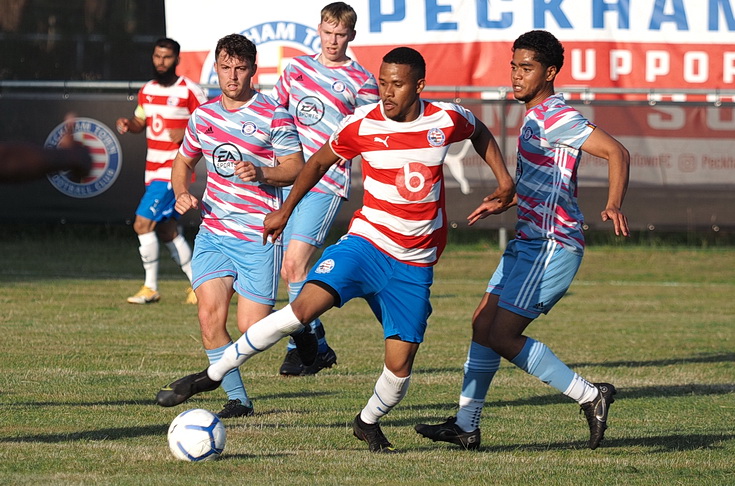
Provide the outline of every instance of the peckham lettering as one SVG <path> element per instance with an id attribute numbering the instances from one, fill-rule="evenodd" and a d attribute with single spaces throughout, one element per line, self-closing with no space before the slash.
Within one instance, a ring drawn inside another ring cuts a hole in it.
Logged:
<path id="1" fill-rule="evenodd" d="M 655 0 L 649 11 L 644 10 L 646 2 L 631 0 L 608 1 L 604 0 L 588 0 L 592 14 L 590 19 L 591 25 L 574 25 L 566 13 L 574 9 L 578 9 L 582 0 L 567 1 L 563 0 L 524 0 L 515 4 L 523 4 L 524 15 L 531 15 L 534 29 L 560 28 L 569 29 L 589 27 L 594 30 L 630 30 L 631 12 L 637 17 L 643 15 L 647 21 L 648 29 L 652 31 L 658 31 L 668 24 L 672 24 L 677 31 L 685 32 L 691 30 L 688 12 L 693 9 L 706 9 L 706 26 L 700 26 L 711 32 L 721 31 L 721 19 L 727 31 L 735 31 L 735 18 L 732 0 L 701 0 L 691 1 L 686 4 L 685 0 Z M 476 24 L 480 29 L 510 29 L 515 21 L 515 14 L 509 5 L 515 2 L 505 0 L 474 0 Z M 381 33 L 386 23 L 407 21 L 407 0 L 369 0 L 369 32 Z M 458 22 L 443 20 L 455 13 L 455 5 L 439 4 L 439 0 L 424 0 L 423 10 L 424 16 L 424 26 L 427 31 L 458 31 L 462 26 Z M 417 2 L 411 2 L 411 8 L 417 9 Z"/>

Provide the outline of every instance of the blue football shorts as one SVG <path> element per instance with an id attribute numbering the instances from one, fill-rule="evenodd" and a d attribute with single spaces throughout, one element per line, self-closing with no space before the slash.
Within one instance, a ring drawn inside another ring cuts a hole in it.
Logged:
<path id="1" fill-rule="evenodd" d="M 282 256 L 282 246 L 268 243 L 264 245 L 259 241 L 248 241 L 229 236 L 217 235 L 201 227 L 195 239 L 192 261 L 192 287 L 195 289 L 208 280 L 230 276 L 234 278 L 233 287 L 238 294 L 254 302 L 274 306 L 277 294 Z"/>
<path id="2" fill-rule="evenodd" d="M 326 248 L 322 256 L 308 274 L 306 281 L 319 281 L 331 287 L 340 297 L 336 307 L 341 307 L 350 300 L 356 297 L 364 297 L 383 328 L 385 338 L 396 336 L 403 341 L 417 343 L 422 342 L 432 308 L 429 299 L 430 287 L 433 282 L 433 267 L 420 267 L 400 262 L 379 250 L 366 239 L 353 235 L 346 235 L 333 245 Z"/>
<path id="3" fill-rule="evenodd" d="M 496 270 L 490 280 L 486 292 L 499 296 L 499 306 L 517 314 L 534 319 L 542 313 L 546 314 L 563 296 L 569 288 L 582 260 L 582 254 L 569 251 L 553 240 L 524 240 L 514 239 L 508 245 Z"/>
<path id="4" fill-rule="evenodd" d="M 289 219 L 283 233 L 282 239 L 285 249 L 291 239 L 302 241 L 318 248 L 322 246 L 335 220 L 344 200 L 336 195 L 309 191 L 298 204 Z M 283 191 L 284 201 L 290 191 L 290 188 Z"/>
<path id="5" fill-rule="evenodd" d="M 146 188 L 144 195 L 143 195 L 137 208 L 135 214 L 156 222 L 160 222 L 172 218 L 178 219 L 181 216 L 174 210 L 175 202 L 175 196 L 170 182 L 162 181 L 152 181 Z"/>

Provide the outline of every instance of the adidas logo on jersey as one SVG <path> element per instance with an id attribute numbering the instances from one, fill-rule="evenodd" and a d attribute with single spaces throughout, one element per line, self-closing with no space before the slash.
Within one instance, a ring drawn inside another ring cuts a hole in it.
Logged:
<path id="1" fill-rule="evenodd" d="M 214 133 L 212 126 L 208 126 L 204 131 L 205 134 L 209 134 L 210 135 Z"/>

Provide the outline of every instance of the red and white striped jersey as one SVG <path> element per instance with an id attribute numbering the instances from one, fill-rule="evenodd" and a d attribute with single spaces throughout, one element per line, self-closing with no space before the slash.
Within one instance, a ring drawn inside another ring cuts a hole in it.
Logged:
<path id="1" fill-rule="evenodd" d="M 174 129 L 185 130 L 191 114 L 198 106 L 207 100 L 205 93 L 197 84 L 185 77 L 181 76 L 172 86 L 162 86 L 156 81 L 152 80 L 148 82 L 139 90 L 136 114 L 137 118 L 145 118 L 147 146 L 145 181 L 146 186 L 153 181 L 170 181 L 172 164 L 180 144 L 171 140 L 169 130 Z"/>
<path id="2" fill-rule="evenodd" d="M 410 122 L 396 122 L 386 117 L 381 102 L 357 108 L 354 114 L 345 118 L 330 139 L 330 147 L 339 156 L 349 160 L 361 154 L 364 192 L 362 208 L 356 211 L 350 224 L 349 233 L 361 236 L 392 257 L 406 263 L 419 266 L 430 266 L 435 264 L 445 247 L 447 231 L 443 169 L 443 161 L 450 144 L 472 137 L 475 127 L 475 116 L 461 106 L 452 103 L 429 101 L 422 101 L 420 117 Z"/>

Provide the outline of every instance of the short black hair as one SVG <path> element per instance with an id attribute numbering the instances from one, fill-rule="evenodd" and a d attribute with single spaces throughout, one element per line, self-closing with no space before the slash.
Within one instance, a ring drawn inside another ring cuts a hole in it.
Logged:
<path id="1" fill-rule="evenodd" d="M 168 38 L 159 38 L 156 42 L 154 47 L 164 48 L 172 50 L 177 57 L 180 53 L 180 44 L 176 41 L 172 39 Z"/>
<path id="2" fill-rule="evenodd" d="M 215 59 L 217 59 L 221 51 L 224 51 L 228 56 L 243 60 L 249 61 L 252 66 L 256 64 L 257 49 L 254 43 L 241 34 L 234 34 L 234 33 L 221 38 L 216 45 L 215 54 Z"/>
<path id="3" fill-rule="evenodd" d="M 425 78 L 426 74 L 426 64 L 422 55 L 415 49 L 408 47 L 397 47 L 387 53 L 382 60 L 384 63 L 395 64 L 408 65 L 412 73 L 416 76 L 416 81 Z"/>
<path id="4" fill-rule="evenodd" d="M 534 60 L 540 63 L 546 68 L 554 65 L 559 73 L 564 63 L 564 48 L 560 42 L 554 35 L 547 31 L 541 30 L 533 30 L 523 34 L 516 39 L 511 50 L 524 49 L 535 52 Z"/>

